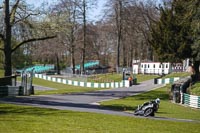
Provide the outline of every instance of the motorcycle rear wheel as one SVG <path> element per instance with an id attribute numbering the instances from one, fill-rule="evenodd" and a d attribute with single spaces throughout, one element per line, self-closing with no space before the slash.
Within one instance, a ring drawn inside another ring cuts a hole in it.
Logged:
<path id="1" fill-rule="evenodd" d="M 144 111 L 144 115 L 145 117 L 149 116 L 153 116 L 153 109 L 152 108 L 148 108 Z"/>

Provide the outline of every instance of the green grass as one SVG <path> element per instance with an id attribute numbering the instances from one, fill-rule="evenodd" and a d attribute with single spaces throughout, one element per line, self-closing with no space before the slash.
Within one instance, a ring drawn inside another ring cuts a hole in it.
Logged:
<path id="1" fill-rule="evenodd" d="M 93 76 L 88 78 L 88 82 L 120 82 L 122 79 L 122 74 L 118 74 L 114 73 L 115 74 L 101 74 Z M 135 75 L 134 75 L 137 79 L 138 82 L 142 82 L 148 80 L 159 77 L 158 75 L 149 75 L 137 74 Z M 175 73 L 172 73 L 164 76 L 163 78 L 179 77 L 184 77 L 192 75 L 190 74 L 192 73 L 184 72 L 179 72 Z"/>
<path id="2" fill-rule="evenodd" d="M 164 76 L 163 78 L 167 78 L 178 77 L 184 77 L 191 76 L 191 73 L 187 72 L 175 72 L 177 73 L 173 72 L 175 73 L 171 73 L 169 74 Z"/>
<path id="3" fill-rule="evenodd" d="M 0 68 L 0 77 L 3 77 L 4 75 L 4 70 L 1 70 Z"/>
<path id="4" fill-rule="evenodd" d="M 200 96 L 200 82 L 195 83 L 192 87 L 191 86 L 190 92 L 193 96 L 194 95 Z"/>
<path id="5" fill-rule="evenodd" d="M 138 82 L 143 82 L 144 81 L 153 79 L 159 77 L 158 75 L 146 75 L 138 74 L 140 75 L 136 75 L 137 81 Z"/>
<path id="6" fill-rule="evenodd" d="M 165 87 L 148 92 L 135 96 L 125 98 L 116 100 L 106 101 L 102 102 L 101 105 L 107 107 L 119 110 L 125 110 L 132 111 L 136 109 L 138 104 L 139 105 L 140 105 L 147 101 L 152 100 L 156 98 L 160 98 L 161 99 L 160 108 L 156 114 L 156 116 L 167 117 L 174 118 L 191 119 L 196 120 L 200 120 L 200 110 L 196 109 L 192 109 L 188 107 L 184 107 L 180 105 L 176 104 L 173 103 L 169 101 L 169 86 L 167 87 Z"/>
<path id="7" fill-rule="evenodd" d="M 63 133 L 134 133 L 143 133 L 141 132 L 150 133 L 199 133 L 200 129 L 199 123 L 193 123 L 179 122 L 167 121 L 153 120 L 144 118 L 140 119 L 141 118 L 127 117 L 101 114 L 77 112 L 60 110 L 48 109 L 33 107 L 14 105 L 4 104 L 0 104 L 0 132 L 3 133 Z"/>
<path id="8" fill-rule="evenodd" d="M 93 91 L 103 89 L 101 88 L 97 88 L 81 87 L 73 86 L 60 83 L 57 83 L 41 79 L 37 78 L 33 78 L 33 84 L 41 86 L 49 87 L 50 88 L 54 88 L 55 90 L 38 91 L 36 89 L 35 94 L 35 95 L 56 94 L 64 94 L 68 93 L 83 92 Z"/>
<path id="9" fill-rule="evenodd" d="M 95 82 L 99 83 L 104 82 L 121 82 L 122 80 L 122 74 L 118 74 L 114 73 L 112 74 L 108 73 L 110 74 L 100 74 L 92 76 L 88 78 L 88 82 Z"/>
<path id="10" fill-rule="evenodd" d="M 114 73 L 115 74 L 102 74 L 93 76 L 88 78 L 88 82 L 99 82 L 97 83 L 102 82 L 121 82 L 122 80 L 122 74 L 118 74 Z M 152 79 L 158 77 L 158 75 L 147 75 L 137 74 L 139 75 L 134 75 L 137 79 L 138 82 L 140 82 Z"/>

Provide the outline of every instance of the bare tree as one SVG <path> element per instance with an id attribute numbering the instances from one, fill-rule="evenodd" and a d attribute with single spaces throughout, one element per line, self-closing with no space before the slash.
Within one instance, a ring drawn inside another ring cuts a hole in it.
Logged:
<path id="1" fill-rule="evenodd" d="M 86 28 L 87 24 L 87 16 L 88 12 L 87 14 L 88 9 L 92 8 L 96 3 L 95 1 L 89 0 L 82 0 L 82 9 L 81 7 L 82 11 L 82 18 L 83 24 L 82 22 L 83 28 L 83 46 L 81 48 L 82 57 L 81 60 L 81 73 L 84 73 L 85 69 L 84 67 L 86 54 L 86 46 L 88 41 L 86 40 L 87 38 L 87 26 Z"/>
<path id="2" fill-rule="evenodd" d="M 80 0 L 60 0 L 56 6 L 55 4 L 52 8 L 52 13 L 57 15 L 57 20 L 60 20 L 60 23 L 56 22 L 58 27 L 60 36 L 62 36 L 61 40 L 59 41 L 62 42 L 67 47 L 67 51 L 69 51 L 71 56 L 71 65 L 73 73 L 75 73 L 75 64 L 76 62 L 75 57 L 75 53 L 77 48 L 76 43 L 78 40 L 78 32 L 80 29 L 80 25 L 79 23 L 81 15 L 82 17 L 82 13 L 81 6 L 82 4 Z M 58 16 L 61 16 L 61 17 L 58 18 Z M 55 19 L 54 17 L 53 19 Z M 62 13 L 62 16 L 61 15 Z"/>
<path id="3" fill-rule="evenodd" d="M 2 50 L 4 52 L 5 60 L 4 62 L 5 76 L 10 76 L 12 73 L 12 67 L 11 62 L 12 64 L 11 56 L 13 52 L 21 46 L 29 42 L 37 41 L 42 40 L 53 38 L 56 36 L 54 35 L 50 35 L 52 36 L 45 35 L 41 37 L 32 37 L 28 38 L 28 36 L 26 39 L 19 41 L 15 47 L 12 47 L 12 43 L 11 41 L 13 36 L 12 32 L 16 29 L 14 27 L 19 24 L 22 24 L 32 26 L 29 22 L 29 18 L 34 15 L 39 15 L 32 12 L 27 11 L 27 7 L 23 1 L 19 0 L 14 1 L 10 2 L 10 0 L 4 0 L 3 3 L 2 9 L 0 9 L 1 12 L 3 10 L 1 18 L 2 16 L 4 19 L 3 23 L 1 25 L 0 39 L 1 39 L 4 46 L 0 50 Z"/>
<path id="4" fill-rule="evenodd" d="M 116 31 L 116 37 L 115 39 L 117 40 L 116 47 L 116 66 L 121 66 L 119 65 L 127 66 L 131 66 L 132 64 L 132 60 L 134 59 L 147 60 L 152 59 L 152 50 L 150 46 L 149 44 L 148 46 L 148 41 L 150 30 L 149 26 L 154 20 L 158 16 L 158 12 L 156 10 L 156 3 L 152 1 L 141 1 L 133 0 L 129 1 L 123 0 L 124 1 L 118 0 L 111 0 L 108 5 L 107 3 L 108 10 L 106 10 L 106 14 L 107 18 L 106 21 L 113 24 L 115 27 L 114 31 Z"/>

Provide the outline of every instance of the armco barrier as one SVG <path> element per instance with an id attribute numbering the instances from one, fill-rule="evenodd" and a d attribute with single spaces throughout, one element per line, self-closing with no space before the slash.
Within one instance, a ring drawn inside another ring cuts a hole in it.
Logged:
<path id="1" fill-rule="evenodd" d="M 128 80 L 124 80 L 120 82 L 103 83 L 96 83 L 90 82 L 76 81 L 70 80 L 59 78 L 51 77 L 46 75 L 40 74 L 35 74 L 34 77 L 50 81 L 54 82 L 61 83 L 69 85 L 84 87 L 100 88 L 113 88 L 126 87 L 130 87 L 129 82 Z"/>
<path id="2" fill-rule="evenodd" d="M 195 108 L 200 108 L 200 96 L 190 95 L 185 93 L 181 93 L 181 104 L 182 104 Z"/>
<path id="3" fill-rule="evenodd" d="M 180 79 L 180 77 L 175 77 L 173 78 L 155 78 L 154 80 L 154 84 L 171 84 Z"/>

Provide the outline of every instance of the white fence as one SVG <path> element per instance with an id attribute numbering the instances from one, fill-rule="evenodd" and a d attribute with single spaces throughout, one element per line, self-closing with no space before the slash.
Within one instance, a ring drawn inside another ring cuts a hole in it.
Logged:
<path id="1" fill-rule="evenodd" d="M 190 95 L 185 93 L 181 93 L 181 102 L 180 100 L 181 104 L 182 104 L 195 108 L 200 108 L 200 96 Z"/>
<path id="2" fill-rule="evenodd" d="M 69 85 L 84 87 L 100 88 L 113 88 L 126 87 L 130 87 L 129 81 L 128 80 L 124 80 L 120 82 L 116 82 L 104 83 L 98 83 L 88 82 L 78 81 L 70 80 L 66 79 L 58 78 L 53 77 L 41 74 L 35 74 L 35 77 L 38 78 L 54 82 L 61 83 Z"/>

